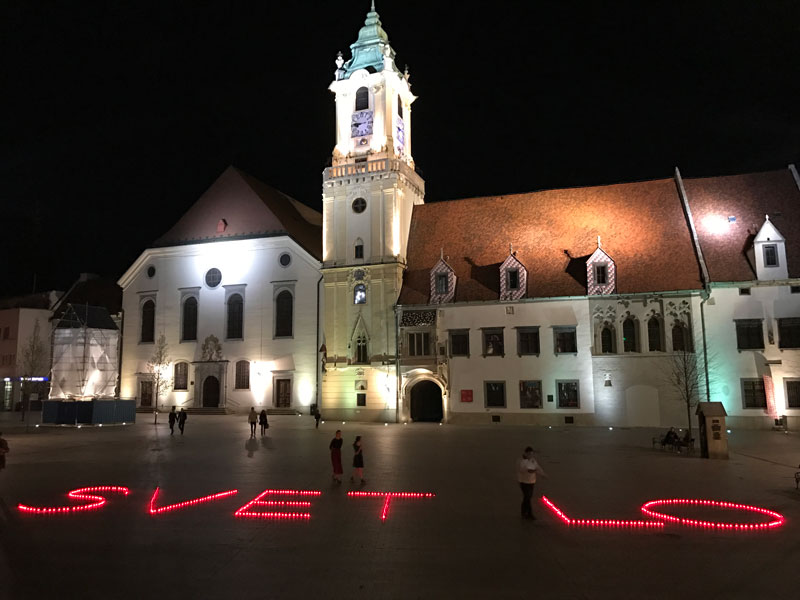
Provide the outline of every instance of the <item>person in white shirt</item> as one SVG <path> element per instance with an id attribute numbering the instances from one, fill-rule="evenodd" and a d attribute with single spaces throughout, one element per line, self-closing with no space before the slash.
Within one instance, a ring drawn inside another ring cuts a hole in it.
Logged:
<path id="1" fill-rule="evenodd" d="M 517 476 L 523 496 L 521 507 L 521 515 L 523 519 L 535 520 L 531 505 L 537 473 L 546 477 L 546 474 L 533 456 L 533 448 L 529 446 L 525 448 L 522 458 L 518 461 Z"/>

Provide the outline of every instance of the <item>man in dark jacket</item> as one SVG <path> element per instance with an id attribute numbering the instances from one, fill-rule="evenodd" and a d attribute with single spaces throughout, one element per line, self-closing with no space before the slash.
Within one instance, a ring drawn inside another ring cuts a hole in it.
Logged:
<path id="1" fill-rule="evenodd" d="M 176 408 L 174 405 L 168 416 L 169 427 L 172 435 L 174 434 L 174 428 L 178 415 L 176 412 Z"/>
<path id="2" fill-rule="evenodd" d="M 182 436 L 184 434 L 184 430 L 186 421 L 189 415 L 183 407 L 178 415 L 178 425 Z"/>

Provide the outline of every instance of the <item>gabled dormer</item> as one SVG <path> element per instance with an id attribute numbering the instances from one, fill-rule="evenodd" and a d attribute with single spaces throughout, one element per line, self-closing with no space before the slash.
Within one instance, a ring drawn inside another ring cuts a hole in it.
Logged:
<path id="1" fill-rule="evenodd" d="M 500 300 L 517 300 L 525 296 L 527 287 L 527 271 L 523 264 L 518 260 L 514 251 L 510 247 L 508 256 L 501 265 L 499 270 L 500 280 Z"/>
<path id="2" fill-rule="evenodd" d="M 453 269 L 446 261 L 442 252 L 440 259 L 431 270 L 430 275 L 430 304 L 438 304 L 452 302 L 454 298 L 457 278 Z"/>
<path id="3" fill-rule="evenodd" d="M 754 240 L 754 244 L 757 280 L 776 280 L 788 278 L 788 271 L 786 257 L 785 240 L 766 214 L 765 221 Z"/>
<path id="4" fill-rule="evenodd" d="M 587 271 L 587 295 L 604 295 L 613 294 L 616 289 L 616 268 L 613 260 L 602 248 L 600 237 L 598 235 L 597 248 L 587 261 L 586 265 Z"/>

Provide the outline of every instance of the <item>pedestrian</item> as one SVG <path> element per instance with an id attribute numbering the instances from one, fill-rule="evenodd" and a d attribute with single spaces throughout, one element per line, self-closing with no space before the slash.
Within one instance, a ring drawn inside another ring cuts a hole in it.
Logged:
<path id="1" fill-rule="evenodd" d="M 0 472 L 4 469 L 6 465 L 6 461 L 5 457 L 10 451 L 9 446 L 6 440 L 2 436 L 2 432 L 0 432 Z"/>
<path id="2" fill-rule="evenodd" d="M 248 416 L 248 421 L 250 425 L 250 437 L 255 438 L 256 424 L 258 421 L 258 415 L 252 406 L 250 412 Z"/>
<path id="3" fill-rule="evenodd" d="M 522 518 L 530 520 L 535 520 L 531 505 L 537 473 L 547 478 L 547 476 L 533 456 L 533 447 L 527 446 L 517 465 L 517 476 L 523 497 L 521 505 L 521 514 Z"/>
<path id="4" fill-rule="evenodd" d="M 266 409 L 262 409 L 259 415 L 259 420 L 261 435 L 264 436 L 267 428 L 269 428 L 267 412 Z"/>
<path id="5" fill-rule="evenodd" d="M 335 436 L 331 441 L 329 446 L 331 457 L 331 461 L 333 469 L 333 480 L 338 483 L 342 483 L 343 470 L 341 458 L 341 450 L 343 443 L 341 431 L 340 429 L 335 432 Z"/>
<path id="6" fill-rule="evenodd" d="M 178 415 L 178 424 L 181 435 L 185 434 L 184 433 L 185 425 L 188 418 L 188 414 L 183 407 Z"/>
<path id="7" fill-rule="evenodd" d="M 319 409 L 315 406 L 314 412 L 315 424 L 315 428 L 318 429 L 320 424 L 321 416 Z"/>
<path id="8" fill-rule="evenodd" d="M 174 428 L 178 415 L 176 412 L 176 408 L 174 405 L 168 415 L 169 426 L 172 436 L 174 433 Z"/>
<path id="9" fill-rule="evenodd" d="M 363 478 L 364 461 L 363 460 L 363 448 L 361 440 L 361 436 L 356 436 L 353 446 L 354 451 L 353 464 L 353 475 L 351 475 L 351 482 L 355 482 L 354 476 L 358 475 L 361 484 L 363 484 L 367 481 Z"/>

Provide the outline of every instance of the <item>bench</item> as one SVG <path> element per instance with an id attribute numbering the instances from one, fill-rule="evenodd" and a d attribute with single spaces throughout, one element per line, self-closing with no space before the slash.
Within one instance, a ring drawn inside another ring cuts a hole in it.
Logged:
<path id="1" fill-rule="evenodd" d="M 663 443 L 664 436 L 652 436 L 652 447 L 656 448 L 657 444 L 662 450 L 668 449 L 673 452 L 681 453 L 682 448 L 687 448 L 687 453 L 691 455 L 694 449 L 694 438 L 690 439 L 688 443 L 682 440 L 678 440 L 671 443 Z"/>

